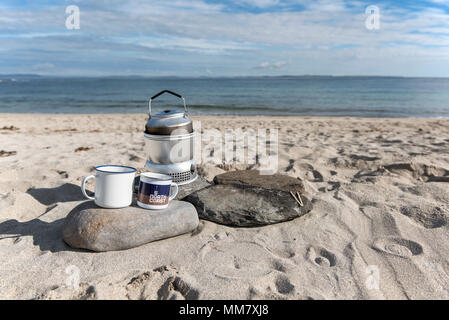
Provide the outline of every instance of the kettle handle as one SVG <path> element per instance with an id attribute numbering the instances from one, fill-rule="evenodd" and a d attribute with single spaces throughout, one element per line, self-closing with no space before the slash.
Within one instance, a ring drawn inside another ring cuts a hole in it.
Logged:
<path id="1" fill-rule="evenodd" d="M 151 104 L 152 100 L 156 99 L 156 98 L 165 93 L 168 93 L 173 95 L 181 99 L 182 99 L 184 107 L 185 113 L 186 114 L 188 113 L 184 97 L 172 91 L 168 90 L 163 90 L 152 97 L 150 98 L 149 103 L 149 115 L 151 115 Z"/>

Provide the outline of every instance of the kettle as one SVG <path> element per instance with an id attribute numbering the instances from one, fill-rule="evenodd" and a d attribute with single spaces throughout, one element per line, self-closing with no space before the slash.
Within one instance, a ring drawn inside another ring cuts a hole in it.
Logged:
<path id="1" fill-rule="evenodd" d="M 145 166 L 148 171 L 171 175 L 175 183 L 184 184 L 194 181 L 197 177 L 196 168 L 193 154 L 195 133 L 192 120 L 189 116 L 184 98 L 180 95 L 169 90 L 163 90 L 149 99 L 149 117 L 145 127 L 144 135 L 146 142 L 146 149 L 148 156 Z M 152 114 L 152 101 L 164 93 L 168 93 L 181 99 L 183 103 L 184 111 L 171 110 L 166 110 Z"/>
<path id="2" fill-rule="evenodd" d="M 149 101 L 149 118 L 145 128 L 145 133 L 155 135 L 171 135 L 175 130 L 178 132 L 193 133 L 193 128 L 192 121 L 189 117 L 186 105 L 185 100 L 182 96 L 174 92 L 167 90 L 163 90 L 157 94 L 152 97 Z M 164 93 L 169 93 L 183 100 L 184 112 L 173 110 L 165 110 L 156 114 L 152 114 L 152 106 L 151 108 L 152 101 Z"/>

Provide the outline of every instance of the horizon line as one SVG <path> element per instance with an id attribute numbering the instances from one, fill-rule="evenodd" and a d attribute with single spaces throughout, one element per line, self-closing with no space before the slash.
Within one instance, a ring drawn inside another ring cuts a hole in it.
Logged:
<path id="1" fill-rule="evenodd" d="M 290 75 L 240 75 L 228 76 L 222 75 L 212 76 L 208 75 L 198 76 L 188 76 L 166 75 L 155 76 L 143 75 L 133 75 L 135 74 L 127 75 L 56 75 L 25 73 L 12 73 L 8 74 L 0 74 L 0 79 L 4 77 L 12 80 L 14 77 L 29 78 L 102 78 L 126 78 L 159 79 L 167 78 L 188 79 L 200 79 L 205 78 L 209 79 L 238 78 L 285 78 L 289 77 L 294 78 L 364 78 L 397 78 L 420 79 L 449 79 L 449 76 L 413 76 L 391 75 L 336 75 L 318 74 L 316 75 L 312 74 Z"/>

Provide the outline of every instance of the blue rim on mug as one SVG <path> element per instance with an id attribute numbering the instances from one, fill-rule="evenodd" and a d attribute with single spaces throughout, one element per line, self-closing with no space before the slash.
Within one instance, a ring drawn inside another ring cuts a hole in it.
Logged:
<path id="1" fill-rule="evenodd" d="M 137 171 L 137 169 L 133 167 L 120 165 L 103 165 L 95 167 L 95 170 L 100 172 L 109 173 L 118 173 L 116 174 L 125 173 L 133 173 Z M 120 168 L 124 168 L 131 169 L 128 171 L 107 171 L 99 169 L 105 167 L 111 167 Z"/>

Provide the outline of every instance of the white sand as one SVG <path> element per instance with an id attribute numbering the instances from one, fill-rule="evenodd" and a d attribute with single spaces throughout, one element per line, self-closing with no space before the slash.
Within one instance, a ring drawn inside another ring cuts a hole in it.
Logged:
<path id="1" fill-rule="evenodd" d="M 89 298 L 106 299 L 208 298 L 339 299 L 449 299 L 449 182 L 433 182 L 431 176 L 449 176 L 449 120 L 427 119 L 287 118 L 216 117 L 200 117 L 203 129 L 246 128 L 279 128 L 279 172 L 305 179 L 307 191 L 314 197 L 314 209 L 308 215 L 290 222 L 259 228 L 230 228 L 202 220 L 197 232 L 119 252 L 95 253 L 71 249 L 61 240 L 61 224 L 69 211 L 83 201 L 79 186 L 82 177 L 91 173 L 94 166 L 101 164 L 126 164 L 142 168 L 146 158 L 142 131 L 146 120 L 144 115 L 28 115 L 0 114 L 0 149 L 17 153 L 0 155 L 0 299 L 33 299 Z M 203 165 L 200 170 L 209 178 L 233 166 Z M 67 285 L 76 275 L 80 271 L 80 287 L 76 290 Z M 86 151 L 74 152 L 79 147 L 92 148 Z M 19 130 L 1 129 L 12 125 Z M 376 271 L 380 278 L 376 288 Z"/>

